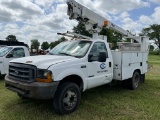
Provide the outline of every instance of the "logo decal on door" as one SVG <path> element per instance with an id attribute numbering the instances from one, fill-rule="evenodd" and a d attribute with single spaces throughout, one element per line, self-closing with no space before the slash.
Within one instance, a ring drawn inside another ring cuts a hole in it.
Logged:
<path id="1" fill-rule="evenodd" d="M 104 63 L 103 62 L 100 66 L 101 69 L 105 69 L 106 68 L 106 64 Z"/>

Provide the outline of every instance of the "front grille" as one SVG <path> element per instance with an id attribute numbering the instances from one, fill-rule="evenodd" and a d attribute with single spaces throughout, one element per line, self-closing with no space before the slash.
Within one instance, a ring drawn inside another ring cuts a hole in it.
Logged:
<path id="1" fill-rule="evenodd" d="M 22 64 L 10 63 L 9 68 L 9 78 L 13 79 L 17 81 L 21 81 L 30 83 L 31 82 L 35 81 L 36 75 L 36 68 L 35 66 Z"/>

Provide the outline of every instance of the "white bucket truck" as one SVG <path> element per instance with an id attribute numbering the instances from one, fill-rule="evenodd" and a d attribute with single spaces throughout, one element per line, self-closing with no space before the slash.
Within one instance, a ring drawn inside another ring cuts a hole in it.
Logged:
<path id="1" fill-rule="evenodd" d="M 73 0 L 67 0 L 68 10 L 68 14 L 71 19 L 75 19 L 84 23 L 87 29 L 93 36 L 93 38 L 89 38 L 81 35 L 74 34 L 72 35 L 80 37 L 75 40 L 68 41 L 61 43 L 51 50 L 48 55 L 44 56 L 33 56 L 17 59 L 10 62 L 9 68 L 9 72 L 5 78 L 5 86 L 10 90 L 15 92 L 22 98 L 47 99 L 53 98 L 53 106 L 55 111 L 59 114 L 67 114 L 71 113 L 75 111 L 80 102 L 81 97 L 81 93 L 88 89 L 92 88 L 109 83 L 113 80 L 125 81 L 126 85 L 131 89 L 136 89 L 140 81 L 144 81 L 144 76 L 147 71 L 148 61 L 148 38 L 140 36 L 133 36 L 126 31 L 114 24 Z M 103 27 L 108 27 L 115 30 L 120 33 L 127 37 L 131 38 L 138 43 L 118 43 L 119 49 L 111 51 L 109 47 L 109 43 L 104 38 L 104 36 L 99 36 L 98 34 Z M 69 35 L 67 34 L 61 34 L 64 35 Z"/>

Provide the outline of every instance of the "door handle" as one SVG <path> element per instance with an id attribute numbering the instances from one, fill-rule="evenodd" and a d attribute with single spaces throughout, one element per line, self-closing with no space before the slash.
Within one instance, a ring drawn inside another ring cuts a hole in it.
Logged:
<path id="1" fill-rule="evenodd" d="M 81 68 L 86 68 L 86 65 L 82 65 L 84 66 L 81 66 Z"/>
<path id="2" fill-rule="evenodd" d="M 110 63 L 109 61 L 109 67 L 113 66 L 112 65 L 111 61 Z"/>

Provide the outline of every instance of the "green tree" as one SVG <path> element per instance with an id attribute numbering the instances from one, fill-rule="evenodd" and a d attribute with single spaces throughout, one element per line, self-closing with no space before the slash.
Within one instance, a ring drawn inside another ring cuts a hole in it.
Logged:
<path id="1" fill-rule="evenodd" d="M 150 45 L 150 51 L 153 51 L 154 50 L 154 46 L 152 45 Z"/>
<path id="2" fill-rule="evenodd" d="M 62 37 L 56 41 L 50 43 L 50 49 L 54 48 L 55 46 L 62 42 L 66 41 L 67 39 L 64 37 Z"/>
<path id="3" fill-rule="evenodd" d="M 116 48 L 117 46 L 117 42 L 120 42 L 121 41 L 123 36 L 119 33 L 114 31 L 114 30 L 109 29 L 107 28 L 103 28 L 99 34 L 102 35 L 108 36 L 107 37 L 108 42 L 112 43 L 113 44 L 113 48 L 112 49 Z M 79 22 L 77 26 L 73 28 L 73 31 L 76 33 L 87 36 L 92 37 L 92 35 L 86 30 L 85 25 L 81 22 Z"/>
<path id="4" fill-rule="evenodd" d="M 73 28 L 74 33 L 75 33 L 83 35 L 90 37 L 92 37 L 92 35 L 87 31 L 86 30 L 85 25 L 81 22 L 79 22 L 77 26 Z"/>
<path id="5" fill-rule="evenodd" d="M 17 40 L 15 35 L 9 35 L 6 37 L 6 41 L 19 41 Z"/>
<path id="6" fill-rule="evenodd" d="M 107 28 L 103 28 L 100 33 L 100 35 L 103 35 L 107 36 L 107 40 L 108 42 L 113 44 L 112 47 L 112 49 L 115 49 L 117 46 L 117 42 L 123 41 L 122 40 L 122 36 L 123 38 L 122 34 L 119 33 L 114 31 L 115 30 L 112 30 Z"/>
<path id="7" fill-rule="evenodd" d="M 151 27 L 143 28 L 142 33 L 150 38 L 150 40 L 155 40 L 155 44 L 159 47 L 160 50 L 160 25 L 156 24 L 151 25 L 149 26 Z"/>
<path id="8" fill-rule="evenodd" d="M 43 42 L 41 46 L 41 49 L 46 50 L 50 47 L 49 43 L 46 41 L 47 42 Z"/>
<path id="9" fill-rule="evenodd" d="M 32 41 L 31 39 L 31 51 L 32 53 L 32 49 L 36 49 L 36 50 L 38 54 L 38 48 L 39 50 L 40 43 L 37 39 L 33 39 Z"/>

